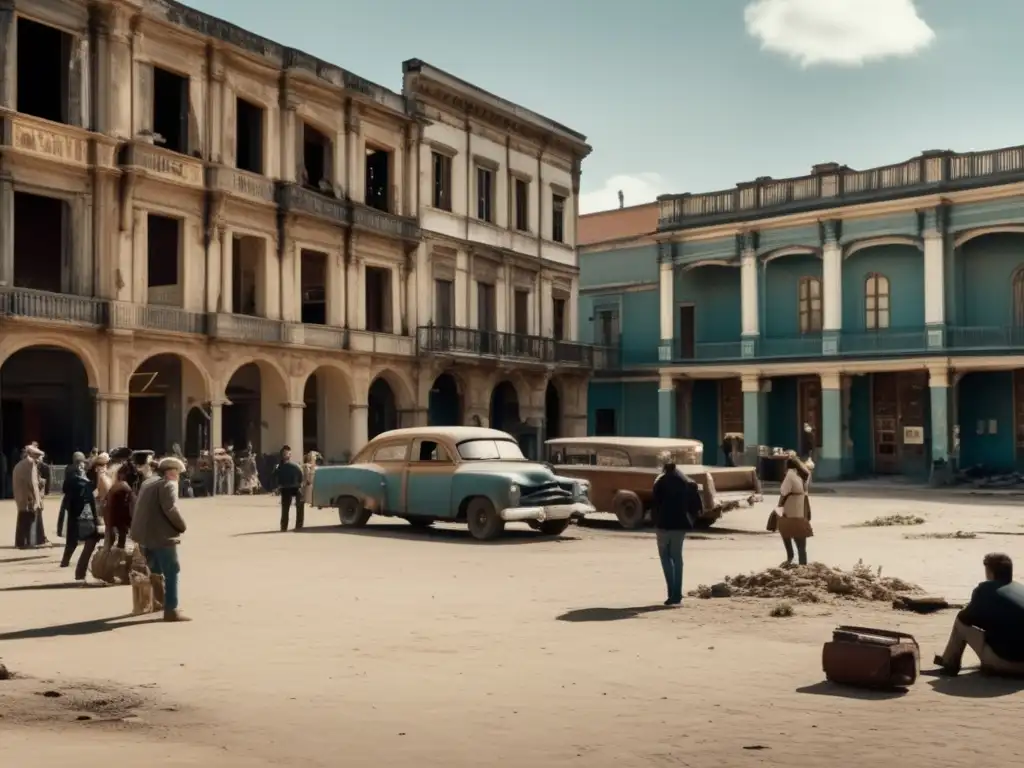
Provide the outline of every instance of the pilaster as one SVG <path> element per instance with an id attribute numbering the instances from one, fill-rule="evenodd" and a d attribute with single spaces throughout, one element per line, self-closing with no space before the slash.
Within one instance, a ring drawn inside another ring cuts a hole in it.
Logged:
<path id="1" fill-rule="evenodd" d="M 212 450 L 223 446 L 223 407 L 231 402 L 224 400 L 216 400 L 210 402 L 210 449 Z"/>
<path id="2" fill-rule="evenodd" d="M 127 446 L 128 442 L 128 412 L 129 398 L 128 394 L 109 394 L 104 396 L 107 406 L 108 419 L 107 424 L 107 442 L 111 448 Z"/>
<path id="3" fill-rule="evenodd" d="M 822 257 L 822 304 L 823 318 L 822 355 L 835 355 L 839 353 L 839 344 L 842 326 L 842 247 L 840 242 L 841 232 L 841 220 L 829 220 L 821 223 Z"/>
<path id="4" fill-rule="evenodd" d="M 931 459 L 933 463 L 937 462 L 948 463 L 950 452 L 950 422 L 949 418 L 950 382 L 949 369 L 943 366 L 938 366 L 929 369 L 929 380 L 931 423 Z"/>
<path id="5" fill-rule="evenodd" d="M 821 479 L 834 480 L 843 477 L 845 449 L 843 407 L 843 374 L 836 372 L 821 373 L 822 444 L 819 460 L 815 469 L 815 476 Z"/>
<path id="6" fill-rule="evenodd" d="M 676 396 L 674 380 L 671 376 L 662 374 L 659 381 L 658 398 L 658 436 L 664 438 L 675 437 L 676 425 Z"/>
<path id="7" fill-rule="evenodd" d="M 14 192 L 13 179 L 3 165 L 4 160 L 0 157 L 0 286 L 14 286 Z"/>
<path id="8" fill-rule="evenodd" d="M 757 232 L 746 232 L 738 236 L 738 248 L 740 252 L 741 276 L 741 305 L 742 333 L 741 356 L 746 357 L 754 357 L 757 353 L 757 342 L 759 338 L 759 312 L 757 246 Z"/>
<path id="9" fill-rule="evenodd" d="M 364 403 L 350 405 L 350 430 L 351 428 L 350 450 L 353 458 L 368 442 L 368 405 Z"/>
<path id="10" fill-rule="evenodd" d="M 659 276 L 660 337 L 659 360 L 663 362 L 669 361 L 673 358 L 674 336 L 674 311 L 673 307 L 674 297 L 674 245 L 669 242 L 661 242 L 658 246 Z"/>
<path id="11" fill-rule="evenodd" d="M 0 103 L 0 108 L 15 109 L 16 71 L 16 37 L 15 10 L 13 0 L 0 0 L 0 58 Z"/>
<path id="12" fill-rule="evenodd" d="M 304 451 L 303 412 L 306 406 L 304 402 L 287 402 L 282 404 L 284 410 L 285 428 L 285 444 L 289 445 L 298 456 Z"/>
<path id="13" fill-rule="evenodd" d="M 743 410 L 744 442 L 747 451 L 756 451 L 757 447 L 766 443 L 767 439 L 767 416 L 766 397 L 760 376 L 755 373 L 741 375 L 741 385 L 743 396 Z"/>
<path id="14" fill-rule="evenodd" d="M 945 329 L 946 325 L 945 306 L 946 287 L 945 272 L 945 252 L 947 221 L 947 213 L 945 205 L 940 205 L 923 213 L 921 217 L 921 231 L 923 244 L 925 309 L 925 322 L 927 329 L 927 341 L 929 349 L 940 350 L 945 347 Z"/>

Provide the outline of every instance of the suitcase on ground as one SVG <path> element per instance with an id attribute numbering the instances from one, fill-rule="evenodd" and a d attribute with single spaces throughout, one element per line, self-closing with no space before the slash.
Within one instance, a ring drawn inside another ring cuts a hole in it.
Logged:
<path id="1" fill-rule="evenodd" d="M 904 633 L 885 630 L 841 625 L 834 630 L 832 640 L 824 644 L 822 656 L 823 670 L 828 680 L 839 684 L 876 689 L 904 688 L 913 685 L 918 675 L 920 653 L 918 643 L 914 637 Z"/>

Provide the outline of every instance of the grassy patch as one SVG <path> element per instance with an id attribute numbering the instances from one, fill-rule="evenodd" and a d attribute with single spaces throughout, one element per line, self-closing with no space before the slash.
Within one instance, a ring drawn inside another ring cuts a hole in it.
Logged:
<path id="1" fill-rule="evenodd" d="M 773 607 L 769 615 L 774 618 L 782 618 L 793 617 L 795 614 L 794 606 L 788 602 L 782 602 Z"/>
<path id="2" fill-rule="evenodd" d="M 978 534 L 974 532 L 964 531 L 958 531 L 950 533 L 935 533 L 913 534 L 904 534 L 902 538 L 909 539 L 939 539 L 943 540 L 952 539 L 974 539 L 978 538 Z"/>
<path id="3" fill-rule="evenodd" d="M 886 516 L 880 516 L 856 525 L 855 527 L 883 527 L 906 526 L 923 525 L 926 521 L 924 518 L 916 515 L 902 514 L 894 514 Z"/>

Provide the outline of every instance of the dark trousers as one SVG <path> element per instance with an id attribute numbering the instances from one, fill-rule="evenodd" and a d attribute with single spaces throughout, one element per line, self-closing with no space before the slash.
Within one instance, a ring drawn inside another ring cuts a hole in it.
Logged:
<path id="1" fill-rule="evenodd" d="M 295 529 L 299 530 L 303 528 L 304 520 L 304 502 L 300 488 L 280 488 L 281 510 L 280 528 L 282 532 L 288 530 L 290 509 L 292 501 L 294 500 L 296 509 L 295 525 Z"/>
<path id="2" fill-rule="evenodd" d="M 798 538 L 794 539 L 783 537 L 783 542 L 787 557 L 787 562 L 792 562 L 794 558 L 794 541 L 796 546 L 796 553 L 799 559 L 798 561 L 800 565 L 807 565 L 807 552 L 806 548 L 807 538 Z"/>
<path id="3" fill-rule="evenodd" d="M 67 567 L 70 562 L 79 543 L 83 543 L 83 549 L 76 564 L 75 573 L 75 580 L 84 580 L 87 574 L 90 561 L 100 538 L 97 533 L 83 540 L 78 539 L 78 521 L 72 518 L 67 521 L 68 527 L 64 552 L 61 563 L 61 567 Z"/>
<path id="4" fill-rule="evenodd" d="M 656 533 L 658 551 L 666 584 L 669 600 L 682 600 L 683 564 L 683 546 L 685 538 L 685 530 L 663 530 L 659 529 Z"/>
<path id="5" fill-rule="evenodd" d="M 16 522 L 15 543 L 15 547 L 21 549 L 27 548 L 30 544 L 30 535 L 32 528 L 35 523 L 35 515 L 34 511 L 28 511 L 20 510 L 17 514 Z"/>

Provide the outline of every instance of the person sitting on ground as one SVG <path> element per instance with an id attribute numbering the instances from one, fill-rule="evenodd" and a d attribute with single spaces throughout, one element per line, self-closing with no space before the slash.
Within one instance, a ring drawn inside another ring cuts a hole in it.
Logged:
<path id="1" fill-rule="evenodd" d="M 964 650 L 969 646 L 979 657 L 983 671 L 999 675 L 1024 676 L 1024 584 L 1013 581 L 1013 565 L 1010 556 L 1000 553 L 990 553 L 983 558 L 986 579 L 974 589 L 969 604 L 957 615 L 949 641 L 943 653 L 935 658 L 940 674 L 954 676 L 960 672 Z"/>

